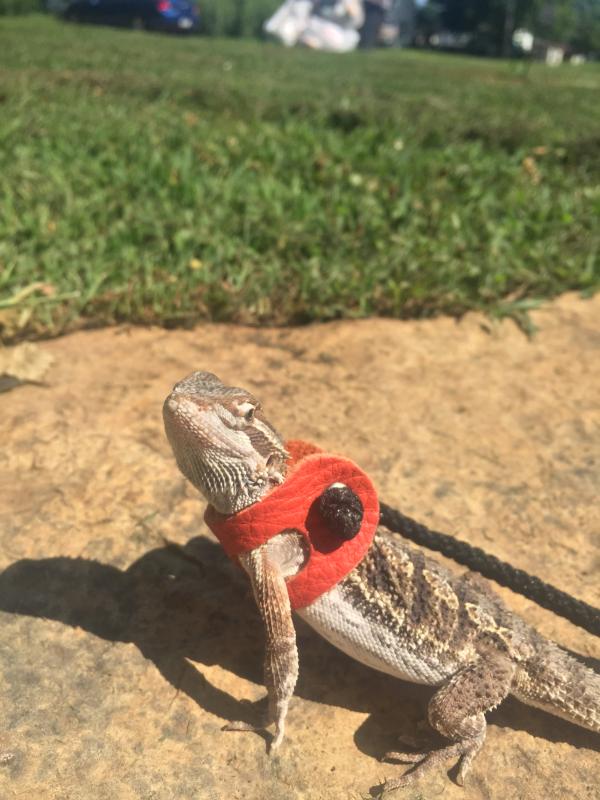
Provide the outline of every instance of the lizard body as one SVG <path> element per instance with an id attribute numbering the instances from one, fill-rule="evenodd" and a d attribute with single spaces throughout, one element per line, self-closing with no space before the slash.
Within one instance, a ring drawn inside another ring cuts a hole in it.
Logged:
<path id="1" fill-rule="evenodd" d="M 446 747 L 427 753 L 389 753 L 388 758 L 417 764 L 410 772 L 386 783 L 386 789 L 402 787 L 448 757 L 461 759 L 457 780 L 461 783 L 486 737 L 485 715 L 511 694 L 522 701 L 600 733 L 600 676 L 544 637 L 506 607 L 482 577 L 469 573 L 457 576 L 415 548 L 379 529 L 366 556 L 344 579 L 296 613 L 327 640 L 362 663 L 402 679 L 438 687 L 427 708 L 431 726 L 451 741 Z M 176 385 L 164 404 L 165 428 L 181 471 L 220 514 L 232 514 L 255 503 L 285 480 L 287 467 L 284 441 L 263 414 L 257 399 L 243 389 L 226 386 L 212 373 L 196 372 Z M 250 579 L 266 632 L 265 677 L 269 706 L 264 725 L 275 724 L 274 749 L 283 740 L 287 710 L 298 676 L 298 655 L 286 580 L 300 571 L 308 558 L 300 535 L 287 530 L 238 558 Z M 229 729 L 253 729 L 245 723 L 231 723 Z"/>

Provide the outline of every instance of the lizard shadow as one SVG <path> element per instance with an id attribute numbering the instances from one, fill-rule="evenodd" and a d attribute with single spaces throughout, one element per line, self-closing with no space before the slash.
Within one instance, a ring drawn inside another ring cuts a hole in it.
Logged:
<path id="1" fill-rule="evenodd" d="M 168 543 L 145 554 L 125 570 L 90 559 L 61 557 L 14 562 L 0 576 L 0 610 L 21 615 L 51 619 L 86 631 L 108 641 L 134 643 L 173 687 L 183 692 L 204 709 L 226 721 L 234 719 L 257 723 L 256 708 L 215 687 L 189 659 L 200 665 L 219 665 L 242 678 L 262 685 L 262 626 L 244 575 L 227 560 L 220 547 L 204 537 L 194 537 L 184 547 Z M 433 689 L 405 683 L 366 667 L 345 656 L 315 634 L 305 623 L 296 620 L 301 663 L 296 695 L 309 700 L 370 714 L 355 733 L 356 746 L 366 754 L 377 758 L 397 745 L 398 738 L 408 742 L 422 718 Z M 594 735 L 564 721 L 510 700 L 491 715 L 492 724 L 523 730 L 547 740 L 600 750 L 600 742 L 594 742 Z"/>

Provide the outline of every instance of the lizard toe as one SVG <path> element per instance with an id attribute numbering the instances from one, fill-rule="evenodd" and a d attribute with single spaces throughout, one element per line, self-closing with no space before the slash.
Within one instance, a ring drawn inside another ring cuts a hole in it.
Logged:
<path id="1" fill-rule="evenodd" d="M 263 730 L 263 726 L 254 725 L 245 721 L 237 720 L 227 722 L 221 729 L 223 731 L 232 732 L 257 732 Z"/>
<path id="2" fill-rule="evenodd" d="M 389 751 L 382 756 L 381 761 L 397 761 L 401 763 L 415 763 L 420 761 L 427 757 L 428 754 L 421 752 L 413 753 L 397 751 Z"/>
<path id="3" fill-rule="evenodd" d="M 466 758 L 471 752 L 470 748 L 465 753 L 465 744 L 461 741 L 436 750 L 425 753 L 408 753 L 394 752 L 386 754 L 395 760 L 416 764 L 401 776 L 386 781 L 383 788 L 383 794 L 396 789 L 405 787 L 420 779 L 443 761 L 452 758 L 461 757 Z M 469 760 L 469 764 L 475 754 Z"/>

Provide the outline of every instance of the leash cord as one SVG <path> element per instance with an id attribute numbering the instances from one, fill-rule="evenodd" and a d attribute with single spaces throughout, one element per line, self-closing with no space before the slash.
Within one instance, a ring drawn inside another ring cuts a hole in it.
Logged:
<path id="1" fill-rule="evenodd" d="M 416 543 L 429 549 L 439 552 L 466 567 L 524 596 L 596 636 L 600 636 L 600 610 L 582 601 L 528 573 L 505 562 L 477 547 L 456 539 L 449 535 L 432 530 L 385 504 L 380 502 L 380 522 L 391 531 L 402 535 Z"/>

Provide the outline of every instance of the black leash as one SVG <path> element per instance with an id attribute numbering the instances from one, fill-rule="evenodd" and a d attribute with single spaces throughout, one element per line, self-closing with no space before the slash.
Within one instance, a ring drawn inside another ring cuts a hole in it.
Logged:
<path id="1" fill-rule="evenodd" d="M 481 549 L 442 533 L 431 530 L 383 503 L 380 503 L 380 522 L 391 531 L 401 534 L 412 541 L 429 549 L 439 552 L 472 570 L 520 594 L 593 634 L 600 637 L 600 610 L 533 576 L 487 553 Z"/>

